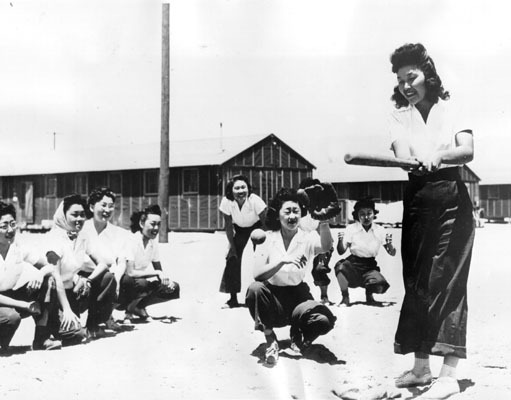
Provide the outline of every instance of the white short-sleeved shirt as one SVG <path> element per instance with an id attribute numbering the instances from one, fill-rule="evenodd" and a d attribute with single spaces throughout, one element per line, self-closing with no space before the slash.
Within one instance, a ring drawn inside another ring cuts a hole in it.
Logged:
<path id="1" fill-rule="evenodd" d="M 250 227 L 259 221 L 259 215 L 266 207 L 265 203 L 258 195 L 251 193 L 246 200 L 241 208 L 235 200 L 230 200 L 223 196 L 219 209 L 224 214 L 232 216 L 233 223 L 240 227 Z"/>
<path id="2" fill-rule="evenodd" d="M 153 262 L 159 262 L 160 260 L 158 245 L 157 241 L 154 239 L 149 239 L 146 246 L 144 248 L 142 233 L 139 231 L 132 234 L 128 241 L 127 253 L 126 254 L 127 261 L 134 261 L 134 269 L 138 271 L 152 272 L 154 271 Z"/>
<path id="3" fill-rule="evenodd" d="M 389 127 L 391 144 L 398 140 L 407 142 L 409 146 L 410 152 L 412 157 L 423 158 L 428 158 L 436 152 L 440 150 L 449 150 L 456 147 L 456 134 L 462 131 L 471 130 L 469 124 L 464 121 L 459 110 L 448 101 L 439 100 L 438 103 L 433 105 L 429 113 L 426 124 L 420 113 L 414 105 L 393 110 L 389 118 Z M 454 167 L 454 165 L 441 164 L 440 168 Z"/>
<path id="4" fill-rule="evenodd" d="M 5 259 L 0 254 L 0 293 L 9 290 L 15 290 L 22 285 L 19 283 L 23 276 L 32 274 L 38 271 L 34 266 L 41 259 L 41 255 L 33 249 L 20 243 L 17 238 L 10 246 Z"/>
<path id="5" fill-rule="evenodd" d="M 320 221 L 312 218 L 309 212 L 308 214 L 301 218 L 299 224 L 299 228 L 305 231 L 306 232 L 316 231 L 318 229 Z"/>
<path id="6" fill-rule="evenodd" d="M 88 254 L 91 254 L 91 244 L 88 239 L 87 235 L 83 235 L 79 233 L 77 238 L 73 240 L 70 239 L 66 231 L 55 225 L 47 235 L 45 247 L 47 252 L 51 251 L 55 252 L 60 258 L 59 265 L 60 271 L 65 289 L 73 288 L 73 279 L 76 273 L 81 270 L 86 270 L 85 267 L 88 264 L 93 264 Z"/>
<path id="7" fill-rule="evenodd" d="M 307 262 L 312 259 L 321 252 L 321 243 L 319 234 L 315 231 L 307 232 L 299 229 L 291 241 L 287 250 L 285 249 L 283 239 L 280 231 L 268 231 L 265 242 L 256 248 L 255 258 L 264 258 L 265 264 L 277 262 L 281 260 L 286 254 L 293 257 L 305 256 Z M 305 279 L 306 268 L 299 268 L 293 264 L 285 264 L 278 272 L 268 279 L 268 282 L 277 286 L 295 286 L 299 284 Z"/>
<path id="8" fill-rule="evenodd" d="M 376 257 L 381 246 L 385 244 L 385 228 L 377 224 L 373 223 L 370 229 L 367 232 L 359 221 L 357 221 L 347 226 L 343 242 L 343 243 L 346 248 L 350 243 L 350 251 L 353 255 L 366 258 L 371 257 Z"/>
<path id="9" fill-rule="evenodd" d="M 127 243 L 128 240 L 131 235 L 129 231 L 118 226 L 111 224 L 110 221 L 99 235 L 94 225 L 94 221 L 91 219 L 86 221 L 80 234 L 86 236 L 89 241 L 93 243 L 97 243 L 98 248 L 100 248 L 107 264 L 111 265 L 110 271 L 114 271 L 117 266 L 118 259 L 125 255 Z M 92 270 L 95 268 L 95 264 L 91 260 L 85 261 L 84 270 Z"/>

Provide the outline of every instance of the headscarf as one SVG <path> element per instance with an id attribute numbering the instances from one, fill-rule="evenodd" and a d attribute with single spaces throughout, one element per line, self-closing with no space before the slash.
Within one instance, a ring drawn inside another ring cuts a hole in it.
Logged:
<path id="1" fill-rule="evenodd" d="M 55 212 L 53 219 L 53 221 L 54 225 L 66 231 L 67 234 L 71 241 L 72 240 L 76 239 L 78 232 L 73 229 L 68 223 L 64 212 L 64 203 L 65 202 L 61 201 Z"/>

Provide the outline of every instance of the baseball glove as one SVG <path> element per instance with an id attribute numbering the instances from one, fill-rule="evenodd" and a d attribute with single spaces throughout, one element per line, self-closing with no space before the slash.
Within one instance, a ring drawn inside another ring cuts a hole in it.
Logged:
<path id="1" fill-rule="evenodd" d="M 322 220 L 327 220 L 334 217 L 340 213 L 340 209 L 335 189 L 331 183 L 318 183 L 300 190 L 299 188 L 298 192 L 304 204 L 308 209 L 313 219 Z"/>

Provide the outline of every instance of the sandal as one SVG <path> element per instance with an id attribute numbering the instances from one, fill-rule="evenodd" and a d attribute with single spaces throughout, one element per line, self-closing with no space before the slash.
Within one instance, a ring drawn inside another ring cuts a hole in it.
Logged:
<path id="1" fill-rule="evenodd" d="M 265 360 L 266 364 L 270 365 L 274 365 L 277 363 L 279 355 L 279 348 L 278 343 L 276 340 L 269 344 L 268 346 L 265 353 Z"/>
<path id="2" fill-rule="evenodd" d="M 432 376 L 430 372 L 428 372 L 421 376 L 417 376 L 412 370 L 408 370 L 395 379 L 395 386 L 398 388 L 404 388 L 420 386 L 424 386 L 430 384 L 432 381 Z"/>

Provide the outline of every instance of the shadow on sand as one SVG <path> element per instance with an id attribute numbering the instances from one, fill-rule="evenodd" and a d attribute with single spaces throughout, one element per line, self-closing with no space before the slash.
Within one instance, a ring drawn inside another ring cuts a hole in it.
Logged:
<path id="1" fill-rule="evenodd" d="M 290 350 L 290 346 L 291 342 L 290 339 L 278 341 L 280 351 L 278 357 L 298 360 L 301 359 L 308 359 L 321 364 L 338 365 L 342 365 L 346 364 L 346 361 L 338 359 L 335 354 L 331 352 L 328 348 L 321 344 L 313 344 L 303 352 L 303 354 L 296 353 Z M 262 343 L 250 354 L 253 356 L 259 358 L 259 363 L 265 364 L 265 353 L 267 345 L 266 343 Z"/>
<path id="2" fill-rule="evenodd" d="M 9 357 L 13 355 L 25 354 L 27 352 L 32 350 L 31 346 L 9 346 L 8 349 L 4 349 L 0 350 L 0 357 Z"/>

